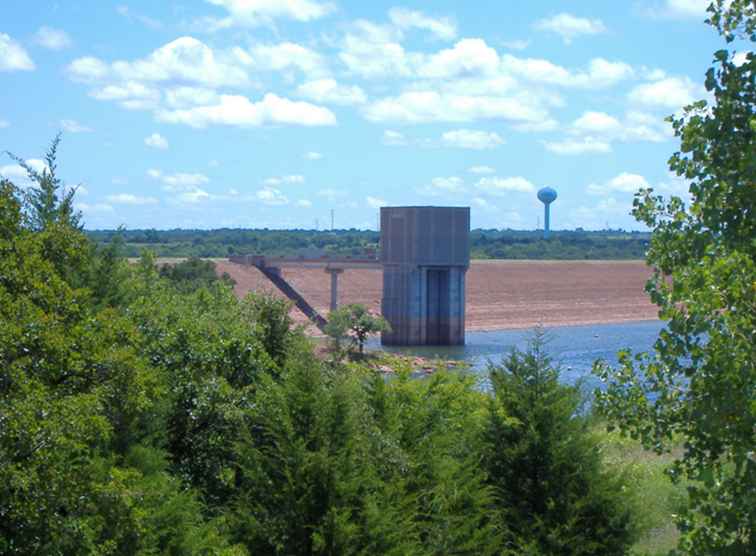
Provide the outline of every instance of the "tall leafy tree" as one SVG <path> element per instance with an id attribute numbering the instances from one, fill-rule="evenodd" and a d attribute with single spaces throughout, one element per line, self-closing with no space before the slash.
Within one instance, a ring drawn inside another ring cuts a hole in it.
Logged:
<path id="1" fill-rule="evenodd" d="M 660 453 L 667 450 L 672 439 L 682 439 L 683 452 L 669 471 L 673 480 L 690 479 L 690 510 L 679 517 L 682 551 L 693 554 L 754 554 L 756 546 L 756 368 L 756 53 L 748 52 L 737 60 L 727 49 L 717 51 L 704 83 L 714 102 L 701 101 L 685 108 L 681 116 L 671 120 L 681 148 L 672 156 L 668 165 L 677 175 L 690 182 L 690 205 L 675 197 L 666 200 L 647 189 L 636 195 L 634 216 L 654 231 L 647 259 L 655 271 L 646 288 L 668 325 L 659 335 L 652 354 L 622 354 L 619 369 L 600 364 L 595 369 L 608 386 L 599 396 L 599 404 L 614 423 Z M 709 21 L 729 44 L 756 44 L 756 5 L 750 0 L 716 0 L 709 8 Z"/>

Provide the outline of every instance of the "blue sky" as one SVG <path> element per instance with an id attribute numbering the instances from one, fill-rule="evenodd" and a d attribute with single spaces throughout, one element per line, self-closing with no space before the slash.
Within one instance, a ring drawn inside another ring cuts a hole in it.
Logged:
<path id="1" fill-rule="evenodd" d="M 280 228 L 326 226 L 333 208 L 337 227 L 375 228 L 379 205 L 471 205 L 473 227 L 533 229 L 542 210 L 534 192 L 547 184 L 560 192 L 552 210 L 552 228 L 640 228 L 629 215 L 634 189 L 647 184 L 666 194 L 685 192 L 685 184 L 668 174 L 666 161 L 678 145 L 663 117 L 706 95 L 701 85 L 713 52 L 724 44 L 704 22 L 707 0 L 547 1 L 518 2 L 255 0 L 107 1 L 23 2 L 11 0 L 0 23 L 0 150 L 9 150 L 36 165 L 56 131 L 63 130 L 59 172 L 69 185 L 81 184 L 77 200 L 88 228 L 259 227 Z M 0 173 L 21 186 L 27 185 L 14 161 L 2 155 Z"/>

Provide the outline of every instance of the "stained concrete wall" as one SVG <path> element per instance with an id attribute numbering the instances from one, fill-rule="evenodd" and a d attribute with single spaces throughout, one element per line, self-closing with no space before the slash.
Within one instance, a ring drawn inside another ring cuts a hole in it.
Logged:
<path id="1" fill-rule="evenodd" d="M 381 261 L 384 267 L 382 313 L 391 325 L 393 331 L 382 334 L 382 342 L 387 345 L 463 345 L 465 340 L 465 274 L 469 266 L 469 237 L 470 213 L 468 207 L 386 207 L 381 209 Z"/>

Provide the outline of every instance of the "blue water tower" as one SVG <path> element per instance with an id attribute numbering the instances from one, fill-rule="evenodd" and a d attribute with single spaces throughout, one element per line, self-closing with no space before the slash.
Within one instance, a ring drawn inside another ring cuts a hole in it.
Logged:
<path id="1" fill-rule="evenodd" d="M 544 239 L 549 238 L 550 228 L 550 204 L 557 199 L 557 191 L 550 187 L 544 187 L 538 191 L 538 198 L 544 205 Z"/>

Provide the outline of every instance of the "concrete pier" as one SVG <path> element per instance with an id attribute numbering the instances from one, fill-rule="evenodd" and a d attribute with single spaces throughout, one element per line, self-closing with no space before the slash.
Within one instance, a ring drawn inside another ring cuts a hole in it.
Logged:
<path id="1" fill-rule="evenodd" d="M 382 343 L 386 345 L 463 345 L 465 341 L 465 275 L 469 265 L 469 237 L 470 213 L 468 207 L 383 207 L 381 211 L 381 261 L 384 270 L 382 312 L 393 330 L 382 335 Z"/>
<path id="2" fill-rule="evenodd" d="M 335 311 L 338 307 L 338 276 L 345 271 L 344 269 L 336 268 L 326 268 L 325 271 L 326 273 L 330 274 L 330 311 Z"/>

